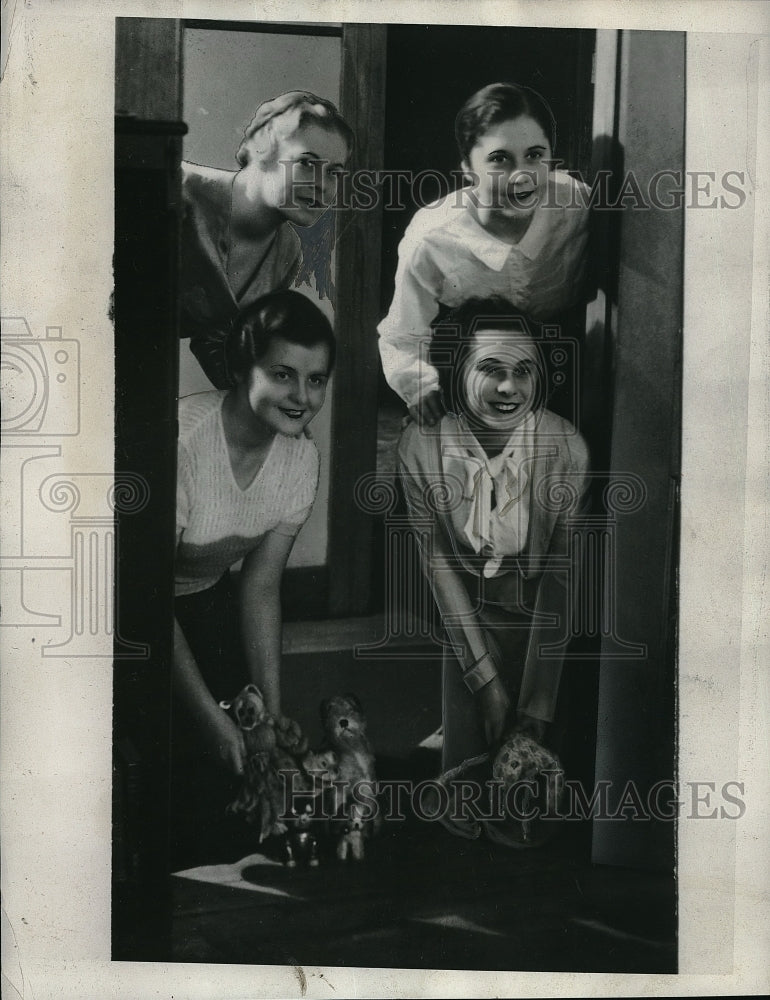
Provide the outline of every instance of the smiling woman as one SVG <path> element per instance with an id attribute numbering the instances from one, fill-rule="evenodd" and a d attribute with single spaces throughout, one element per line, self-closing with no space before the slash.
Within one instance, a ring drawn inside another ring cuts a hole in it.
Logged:
<path id="1" fill-rule="evenodd" d="M 181 336 L 191 338 L 191 348 L 210 381 L 219 389 L 228 386 L 222 349 L 230 326 L 240 310 L 271 290 L 289 287 L 297 272 L 301 256 L 299 239 L 291 226 L 312 227 L 335 200 L 337 180 L 351 151 L 353 138 L 351 130 L 332 103 L 307 91 L 291 91 L 261 104 L 246 129 L 236 157 L 241 168 L 236 172 L 183 162 L 182 190 L 185 207 L 182 235 L 181 306 Z"/>
<path id="2" fill-rule="evenodd" d="M 430 336 L 430 324 L 442 308 L 453 308 L 472 296 L 504 296 L 512 305 L 539 320 L 552 320 L 578 302 L 583 291 L 588 225 L 587 203 L 574 197 L 581 184 L 565 172 L 552 170 L 556 128 L 547 102 L 532 90 L 512 83 L 495 83 L 478 90 L 464 103 L 455 120 L 455 134 L 463 171 L 470 181 L 465 188 L 417 211 L 400 244 L 394 296 L 388 314 L 379 326 L 381 358 L 386 379 L 421 423 L 433 424 L 446 412 L 435 368 L 422 361 Z"/>
<path id="3" fill-rule="evenodd" d="M 303 430 L 322 407 L 334 356 L 334 337 L 328 320 L 308 298 L 295 291 L 278 291 L 263 297 L 242 313 L 226 343 L 225 353 L 232 384 L 229 390 L 195 394 L 180 400 L 176 518 L 175 621 L 173 673 L 176 708 L 173 721 L 174 771 L 173 794 L 185 798 L 191 774 L 200 792 L 207 774 L 221 772 L 208 783 L 222 801 L 202 803 L 210 815 L 218 815 L 234 792 L 221 770 L 233 777 L 243 772 L 245 750 L 241 732 L 219 704 L 250 682 L 261 687 L 270 713 L 280 716 L 281 608 L 279 586 L 295 537 L 311 511 L 318 483 L 318 452 Z M 243 562 L 236 589 L 228 570 L 242 558 Z"/>
<path id="4" fill-rule="evenodd" d="M 434 325 L 434 361 L 445 359 L 438 367 L 443 393 L 451 409 L 433 429 L 409 423 L 399 443 L 398 458 L 410 518 L 418 538 L 421 560 L 448 635 L 443 667 L 443 772 L 453 771 L 484 752 L 495 752 L 514 726 L 556 747 L 560 742 L 559 695 L 570 602 L 574 597 L 562 567 L 572 554 L 576 515 L 588 507 L 588 446 L 573 426 L 544 407 L 542 367 L 533 323 L 502 298 L 469 299 Z M 453 831 L 478 837 L 479 829 L 449 825 Z"/>
<path id="5" fill-rule="evenodd" d="M 334 360 L 334 344 L 328 322 L 312 303 L 294 291 L 265 297 L 244 315 L 238 327 L 228 339 L 225 350 L 227 366 L 235 383 L 234 391 L 226 396 L 222 406 L 228 447 L 241 447 L 247 451 L 278 434 L 298 435 L 319 411 L 324 401 L 329 374 Z M 290 317 L 293 329 L 285 329 Z"/>

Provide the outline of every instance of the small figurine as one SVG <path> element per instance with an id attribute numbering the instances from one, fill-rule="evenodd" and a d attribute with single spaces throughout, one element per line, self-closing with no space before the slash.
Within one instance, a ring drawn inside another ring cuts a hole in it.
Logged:
<path id="1" fill-rule="evenodd" d="M 337 843 L 336 856 L 341 861 L 346 861 L 349 855 L 353 861 L 359 861 L 364 859 L 364 822 L 361 816 L 361 806 L 353 804 L 350 809 L 349 815 L 344 822 L 342 833 Z"/>
<path id="2" fill-rule="evenodd" d="M 308 802 L 301 811 L 292 810 L 294 818 L 290 822 L 284 839 L 284 864 L 288 867 L 295 867 L 299 864 L 310 867 L 319 867 L 319 855 L 317 839 L 312 830 L 313 814 L 313 806 Z"/>

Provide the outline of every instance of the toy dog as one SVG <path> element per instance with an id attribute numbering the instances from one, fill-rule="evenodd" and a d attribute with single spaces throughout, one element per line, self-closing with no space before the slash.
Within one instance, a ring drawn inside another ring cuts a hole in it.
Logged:
<path id="1" fill-rule="evenodd" d="M 374 795 L 376 785 L 375 756 L 366 731 L 366 721 L 361 704 L 354 694 L 335 696 L 322 702 L 320 712 L 327 746 L 337 755 L 338 778 L 330 788 L 331 814 L 342 821 L 343 832 L 338 843 L 337 856 L 343 860 L 350 855 L 355 861 L 364 858 L 363 837 L 379 831 L 382 820 L 376 807 L 372 818 L 366 818 L 359 794 Z"/>
<path id="2" fill-rule="evenodd" d="M 365 828 L 361 806 L 357 804 L 353 804 L 350 809 L 350 813 L 344 823 L 342 832 L 337 843 L 336 855 L 339 860 L 346 861 L 349 855 L 354 860 L 364 860 L 364 844 Z"/>
<path id="3" fill-rule="evenodd" d="M 506 789 L 519 783 L 528 783 L 522 785 L 524 811 L 528 812 L 534 798 L 542 798 L 545 811 L 552 814 L 561 798 L 564 788 L 564 770 L 558 757 L 530 736 L 527 731 L 516 729 L 505 741 L 495 757 L 492 767 L 493 778 L 501 782 Z M 521 824 L 524 841 L 531 838 L 531 820 L 523 819 Z"/>

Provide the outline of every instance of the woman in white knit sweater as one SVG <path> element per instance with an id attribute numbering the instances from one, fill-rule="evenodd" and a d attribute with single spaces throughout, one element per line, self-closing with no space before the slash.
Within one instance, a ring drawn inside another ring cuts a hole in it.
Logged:
<path id="1" fill-rule="evenodd" d="M 336 349 L 331 326 L 317 306 L 296 291 L 278 291 L 263 297 L 243 311 L 226 343 L 226 358 L 232 387 L 180 399 L 176 528 L 174 682 L 176 699 L 182 710 L 181 733 L 209 758 L 238 776 L 244 769 L 243 737 L 230 717 L 218 706 L 221 699 L 233 697 L 245 683 L 254 682 L 263 690 L 269 712 L 280 714 L 281 617 L 279 591 L 281 578 L 296 535 L 310 512 L 317 488 L 319 459 L 316 447 L 303 432 L 323 404 Z M 237 588 L 229 569 L 242 558 Z"/>

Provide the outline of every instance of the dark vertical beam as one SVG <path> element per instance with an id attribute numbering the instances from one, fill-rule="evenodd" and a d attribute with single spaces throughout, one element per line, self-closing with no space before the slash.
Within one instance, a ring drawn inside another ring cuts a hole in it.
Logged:
<path id="1" fill-rule="evenodd" d="M 615 586 L 609 596 L 617 635 L 627 642 L 645 644 L 647 654 L 641 659 L 619 659 L 612 637 L 603 642 L 600 678 L 596 779 L 611 782 L 610 805 L 617 804 L 627 782 L 632 780 L 643 802 L 654 783 L 673 779 L 675 772 L 675 631 L 681 381 L 684 209 L 643 208 L 628 204 L 621 217 L 611 456 L 611 474 L 634 473 L 644 484 L 644 504 L 636 511 L 617 514 Z M 622 32 L 618 100 L 617 137 L 626 174 L 631 170 L 643 193 L 657 170 L 684 170 L 685 86 L 685 37 L 682 32 Z M 674 863 L 674 822 L 631 820 L 626 822 L 594 820 L 593 860 L 597 862 L 672 871 Z"/>
<path id="2" fill-rule="evenodd" d="M 593 70 L 596 48 L 596 31 L 577 30 L 574 34 L 575 62 L 574 78 L 572 82 L 572 92 L 574 103 L 573 117 L 569 123 L 562 123 L 569 126 L 569 150 L 566 162 L 569 169 L 577 171 L 584 180 L 588 178 L 591 170 L 592 144 L 592 111 L 594 99 L 594 75 Z"/>
<path id="3" fill-rule="evenodd" d="M 173 572 L 176 458 L 177 330 L 177 284 L 180 215 L 179 164 L 181 157 L 181 30 L 174 20 L 129 18 L 116 20 L 115 251 L 114 256 L 116 546 L 115 551 L 115 622 L 113 699 L 114 765 L 112 955 L 114 960 L 169 960 L 170 904 L 168 881 L 169 755 L 170 682 L 173 647 Z"/>
<path id="4" fill-rule="evenodd" d="M 377 424 L 377 396 L 379 361 L 376 327 L 379 317 L 380 260 L 382 211 L 380 205 L 364 211 L 342 206 L 337 217 L 336 271 L 337 300 L 336 331 L 339 345 L 333 404 L 328 558 L 329 570 L 329 612 L 333 617 L 366 613 L 370 599 L 373 531 L 372 516 L 355 506 L 354 491 L 357 480 L 375 467 Z M 341 110 L 356 135 L 356 145 L 350 164 L 350 172 L 360 169 L 377 170 L 382 168 L 385 101 L 385 25 L 344 25 L 342 47 Z"/>

